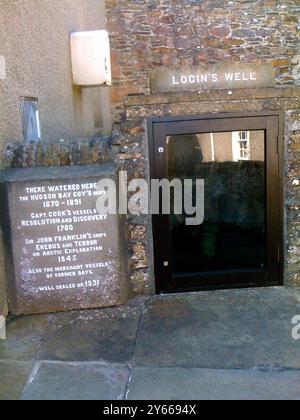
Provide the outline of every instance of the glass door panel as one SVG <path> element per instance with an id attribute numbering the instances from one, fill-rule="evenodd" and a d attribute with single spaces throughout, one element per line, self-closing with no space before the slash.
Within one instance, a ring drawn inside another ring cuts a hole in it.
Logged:
<path id="1" fill-rule="evenodd" d="M 182 182 L 186 179 L 204 179 L 204 222 L 198 226 L 186 226 L 184 215 L 175 215 L 173 210 L 170 219 L 170 230 L 173 273 L 178 274 L 266 268 L 266 229 L 266 189 L 265 130 L 225 132 L 193 134 L 167 136 L 167 156 L 168 178 L 172 180 L 178 177 Z"/>

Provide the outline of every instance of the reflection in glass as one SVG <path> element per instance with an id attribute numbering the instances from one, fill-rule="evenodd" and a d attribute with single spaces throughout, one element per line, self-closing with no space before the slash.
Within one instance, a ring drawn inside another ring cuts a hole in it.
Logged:
<path id="1" fill-rule="evenodd" d="M 265 131 L 242 131 L 238 132 L 212 133 L 172 136 L 167 138 L 169 178 L 190 179 L 205 179 L 205 216 L 204 223 L 199 226 L 186 226 L 184 216 L 172 215 L 170 225 L 172 241 L 173 265 L 175 274 L 207 272 L 246 269 L 264 269 L 266 264 L 266 190 L 265 145 Z"/>

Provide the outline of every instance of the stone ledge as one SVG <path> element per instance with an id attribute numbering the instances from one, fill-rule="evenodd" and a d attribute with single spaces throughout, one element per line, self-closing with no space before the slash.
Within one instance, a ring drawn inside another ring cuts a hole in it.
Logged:
<path id="1" fill-rule="evenodd" d="M 30 143 L 19 142 L 17 141 L 8 143 L 5 150 L 5 168 L 24 168 L 72 166 L 94 164 L 102 164 L 111 161 L 110 150 L 111 137 L 94 137 L 92 138 L 83 138 L 61 139 L 50 142 Z"/>
<path id="2" fill-rule="evenodd" d="M 238 100 L 260 99 L 277 98 L 295 98 L 300 97 L 300 87 L 286 87 L 284 88 L 270 88 L 248 89 L 243 89 L 228 91 L 229 90 L 213 91 L 207 91 L 191 92 L 177 93 L 153 95 L 136 95 L 128 96 L 125 100 L 125 106 L 128 107 L 159 104 L 160 105 L 166 104 L 187 102 L 218 101 L 231 100 L 229 101 Z"/>

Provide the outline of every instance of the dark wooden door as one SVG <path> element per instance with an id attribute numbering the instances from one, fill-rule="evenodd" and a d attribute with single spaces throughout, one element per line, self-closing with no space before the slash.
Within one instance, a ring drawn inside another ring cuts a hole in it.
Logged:
<path id="1" fill-rule="evenodd" d="M 279 285 L 283 284 L 282 243 L 283 222 L 281 164 L 282 159 L 281 114 L 268 112 L 257 114 L 227 114 L 206 116 L 159 119 L 150 119 L 149 124 L 151 168 L 151 179 L 179 180 L 190 179 L 195 183 L 197 178 L 204 180 L 204 220 L 198 226 L 186 226 L 186 214 L 153 215 L 153 221 L 156 285 L 158 293 L 213 289 Z"/>

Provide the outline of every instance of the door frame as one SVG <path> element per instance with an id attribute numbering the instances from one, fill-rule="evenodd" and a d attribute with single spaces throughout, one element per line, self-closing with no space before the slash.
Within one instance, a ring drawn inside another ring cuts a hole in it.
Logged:
<path id="1" fill-rule="evenodd" d="M 169 232 L 169 216 L 161 215 L 152 215 L 154 247 L 154 258 L 156 293 L 175 293 L 204 290 L 227 289 L 278 286 L 284 286 L 284 166 L 283 111 L 265 111 L 261 112 L 249 112 L 167 117 L 157 117 L 148 119 L 150 174 L 151 179 L 158 179 L 165 178 L 167 173 L 167 166 L 166 153 L 158 153 L 158 148 L 166 149 L 166 139 L 168 135 L 191 134 L 205 132 L 219 132 L 222 125 L 221 131 L 236 131 L 264 129 L 266 133 L 267 202 L 267 221 L 273 220 L 274 229 L 268 230 L 268 270 L 240 270 L 209 273 L 210 284 L 204 284 L 206 276 L 200 273 L 193 276 L 177 275 L 173 278 L 171 251 L 171 240 Z M 270 206 L 269 198 L 273 195 L 278 198 L 273 200 L 274 205 Z M 188 280 L 184 282 L 185 287 L 182 286 L 183 277 Z M 278 180 L 274 183 L 274 177 Z M 168 261 L 168 265 L 163 264 Z M 201 285 L 200 277 L 203 281 Z"/>

